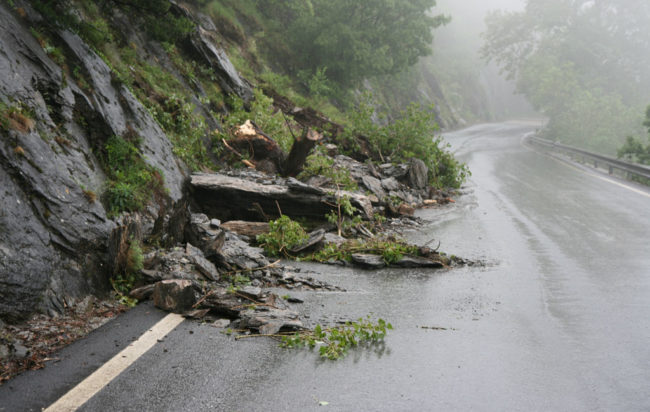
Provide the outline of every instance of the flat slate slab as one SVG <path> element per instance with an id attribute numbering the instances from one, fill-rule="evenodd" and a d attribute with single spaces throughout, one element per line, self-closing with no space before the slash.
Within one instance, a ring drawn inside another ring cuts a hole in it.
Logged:
<path id="1" fill-rule="evenodd" d="M 254 180 L 220 174 L 208 174 L 198 173 L 191 176 L 191 185 L 193 189 L 193 199 L 197 208 L 209 215 L 225 221 L 230 220 L 260 220 L 260 210 L 265 214 L 275 218 L 278 214 L 278 205 L 283 214 L 292 217 L 304 217 L 321 219 L 333 209 L 332 205 L 337 203 L 335 194 L 316 187 L 300 183 L 294 179 L 290 180 L 275 179 L 273 183 L 265 184 Z M 341 191 L 340 196 L 346 195 L 364 218 L 371 219 L 373 215 L 372 203 L 367 196 L 353 192 Z"/>

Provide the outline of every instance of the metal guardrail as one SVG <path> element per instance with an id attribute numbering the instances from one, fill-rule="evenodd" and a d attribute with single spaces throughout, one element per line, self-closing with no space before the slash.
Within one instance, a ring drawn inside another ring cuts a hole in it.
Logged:
<path id="1" fill-rule="evenodd" d="M 614 174 L 615 169 L 626 173 L 628 180 L 634 176 L 650 180 L 650 167 L 624 161 L 619 159 L 586 151 L 581 149 L 533 136 L 527 138 L 531 143 L 557 151 L 567 153 L 567 154 L 581 157 L 584 162 L 592 162 L 595 168 L 602 166 L 606 167 L 610 175 Z"/>

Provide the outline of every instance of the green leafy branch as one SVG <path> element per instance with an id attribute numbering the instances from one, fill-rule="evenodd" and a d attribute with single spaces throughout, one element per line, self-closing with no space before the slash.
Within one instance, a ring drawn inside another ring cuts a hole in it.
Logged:
<path id="1" fill-rule="evenodd" d="M 288 250 L 299 245 L 307 240 L 309 236 L 298 222 L 293 221 L 287 215 L 282 215 L 279 219 L 269 222 L 269 233 L 263 234 L 257 236 L 257 241 L 269 256 L 284 256 L 289 257 Z"/>
<path id="2" fill-rule="evenodd" d="M 363 344 L 370 344 L 377 343 L 383 340 L 389 330 L 393 329 L 392 325 L 379 318 L 376 324 L 370 321 L 369 315 L 366 319 L 360 318 L 354 322 L 347 322 L 343 325 L 329 328 L 324 328 L 319 324 L 312 330 L 301 331 L 289 336 L 282 336 L 282 342 L 281 346 L 285 348 L 301 348 L 308 347 L 312 349 L 318 346 L 320 357 L 332 360 L 336 360 L 345 356 L 350 348 L 357 347 Z"/>

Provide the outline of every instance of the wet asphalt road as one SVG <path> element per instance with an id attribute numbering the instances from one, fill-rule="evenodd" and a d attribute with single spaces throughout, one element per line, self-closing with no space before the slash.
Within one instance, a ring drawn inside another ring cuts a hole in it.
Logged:
<path id="1" fill-rule="evenodd" d="M 321 362 L 313 352 L 279 349 L 274 341 L 254 339 L 237 342 L 210 326 L 186 321 L 80 409 L 84 411 L 130 410 L 163 411 L 307 411 L 311 410 L 360 411 L 466 410 L 489 411 L 638 411 L 650 409 L 650 191 L 625 182 L 642 193 L 603 180 L 592 173 L 540 154 L 522 145 L 522 136 L 535 128 L 527 124 L 509 123 L 478 126 L 445 135 L 461 158 L 469 164 L 474 176 L 454 207 L 419 211 L 419 215 L 430 223 L 407 234 L 412 241 L 439 243 L 445 252 L 486 262 L 484 266 L 441 271 L 388 270 L 373 272 L 324 266 L 302 266 L 317 272 L 314 276 L 345 287 L 348 293 L 289 293 L 306 301 L 299 308 L 310 316 L 307 322 L 326 322 L 341 318 L 356 318 L 369 314 L 389 320 L 395 328 L 382 346 L 370 351 L 354 351 L 338 362 Z"/>

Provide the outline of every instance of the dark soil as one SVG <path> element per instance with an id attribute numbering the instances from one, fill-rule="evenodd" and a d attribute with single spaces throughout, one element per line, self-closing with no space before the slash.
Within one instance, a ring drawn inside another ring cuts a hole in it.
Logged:
<path id="1" fill-rule="evenodd" d="M 49 362 L 58 362 L 55 352 L 69 344 L 85 336 L 90 332 L 104 324 L 129 308 L 115 301 L 97 301 L 93 299 L 87 299 L 74 309 L 68 307 L 63 314 L 55 317 L 39 314 L 32 317 L 26 322 L 16 325 L 4 325 L 0 323 L 0 385 L 24 371 L 41 369 Z"/>

